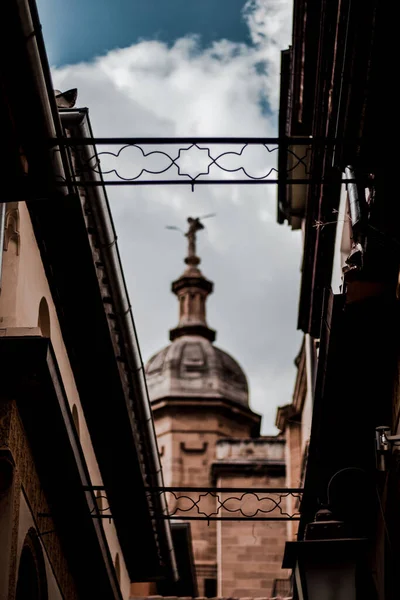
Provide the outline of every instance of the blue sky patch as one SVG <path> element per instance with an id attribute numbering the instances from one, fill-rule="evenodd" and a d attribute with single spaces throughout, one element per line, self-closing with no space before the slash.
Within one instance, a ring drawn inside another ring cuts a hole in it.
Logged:
<path id="1" fill-rule="evenodd" d="M 248 29 L 242 15 L 245 0 L 57 0 L 37 0 L 38 7 L 47 48 L 50 64 L 58 67 L 69 64 L 92 60 L 95 56 L 100 56 L 115 48 L 124 48 L 143 40 L 157 40 L 172 45 L 176 39 L 192 34 L 199 35 L 201 48 L 207 47 L 215 41 L 222 39 L 251 44 Z"/>

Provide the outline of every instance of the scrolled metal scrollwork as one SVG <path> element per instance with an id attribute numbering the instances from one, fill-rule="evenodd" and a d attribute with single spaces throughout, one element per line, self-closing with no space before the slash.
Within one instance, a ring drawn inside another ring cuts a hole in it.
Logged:
<path id="1" fill-rule="evenodd" d="M 283 520 L 298 520 L 301 513 L 297 510 L 289 512 L 286 505 L 289 498 L 296 500 L 297 509 L 302 498 L 302 489 L 295 488 L 245 489 L 203 488 L 158 488 L 146 491 L 150 494 L 166 494 L 169 514 L 163 518 L 169 519 L 200 520 L 210 521 L 217 520 L 268 520 L 272 521 Z"/>
<path id="2" fill-rule="evenodd" d="M 80 176 L 90 170 L 104 176 L 109 176 L 113 175 L 118 179 L 127 183 L 137 181 L 145 175 L 156 176 L 168 173 L 173 177 L 186 178 L 188 182 L 196 182 L 203 177 L 209 177 L 213 167 L 225 173 L 231 174 L 235 173 L 242 174 L 249 180 L 266 180 L 273 174 L 278 175 L 278 169 L 274 166 L 268 166 L 268 155 L 272 155 L 278 151 L 278 146 L 271 147 L 266 144 L 253 145 L 243 144 L 238 151 L 229 150 L 215 154 L 210 146 L 201 146 L 196 143 L 177 148 L 173 154 L 162 150 L 153 150 L 146 152 L 142 146 L 133 143 L 124 145 L 116 153 L 109 150 L 99 152 L 85 160 L 80 160 L 75 175 Z M 292 159 L 290 168 L 286 169 L 286 175 L 303 166 L 302 177 L 309 175 L 307 163 L 309 148 L 306 148 L 303 155 L 299 157 L 292 149 L 286 149 Z M 254 158 L 255 151 L 259 151 L 266 152 L 265 161 L 259 156 L 255 165 Z M 118 167 L 118 158 L 122 161 L 125 156 L 126 164 Z M 132 170 L 131 176 L 122 170 L 127 168 Z M 127 154 L 130 150 L 132 154 L 130 160 Z M 172 172 L 173 167 L 177 169 Z"/>
<path id="3" fill-rule="evenodd" d="M 300 519 L 300 506 L 303 494 L 303 488 L 235 488 L 175 487 L 146 487 L 146 493 L 151 506 L 155 497 L 163 495 L 167 497 L 168 512 L 163 514 L 153 511 L 152 519 L 171 520 L 202 520 L 207 522 L 214 521 L 295 521 Z M 90 511 L 92 518 L 105 519 L 111 520 L 113 517 L 110 506 L 100 507 L 96 504 Z M 104 491 L 104 486 L 83 486 L 86 492 Z M 294 500 L 295 511 L 289 511 L 284 505 L 290 499 Z M 251 509 L 246 509 L 245 504 L 250 499 L 256 503 Z M 39 512 L 38 517 L 51 518 L 51 514 Z M 200 505 L 205 500 L 208 507 Z"/>
<path id="4" fill-rule="evenodd" d="M 310 177 L 309 164 L 313 140 L 282 140 L 278 138 L 145 138 L 141 139 L 129 138 L 82 138 L 76 139 L 66 138 L 52 141 L 54 150 L 58 152 L 63 145 L 71 152 L 75 181 L 79 185 L 145 185 L 168 184 L 190 184 L 193 190 L 195 185 L 207 183 L 216 183 L 225 184 L 298 182 L 308 183 Z M 99 178 L 91 177 L 90 172 Z"/>

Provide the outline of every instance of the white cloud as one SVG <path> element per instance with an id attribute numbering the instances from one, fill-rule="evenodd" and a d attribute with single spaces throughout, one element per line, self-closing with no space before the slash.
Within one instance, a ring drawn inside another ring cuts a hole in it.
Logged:
<path id="1" fill-rule="evenodd" d="M 207 227 L 198 240 L 204 274 L 215 282 L 215 293 L 209 300 L 208 323 L 218 331 L 217 344 L 232 354 L 243 366 L 249 376 L 252 408 L 265 415 L 264 431 L 271 431 L 277 404 L 290 403 L 294 382 L 295 370 L 292 362 L 300 342 L 296 326 L 300 255 L 300 240 L 298 235 L 276 224 L 276 190 L 274 185 L 224 186 L 197 186 L 194 193 L 187 186 L 168 186 L 109 188 L 108 192 L 115 220 L 124 267 L 145 360 L 167 342 L 167 330 L 177 324 L 177 301 L 170 293 L 170 282 L 182 273 L 186 241 L 178 233 L 166 230 L 165 225 L 185 226 L 186 216 L 216 212 L 218 217 L 206 221 Z M 78 105 L 89 107 L 95 136 L 268 136 L 276 134 L 276 113 L 262 110 L 266 103 L 275 109 L 277 105 L 280 50 L 288 44 L 290 2 L 249 0 L 245 13 L 255 46 L 249 46 L 222 40 L 206 49 L 201 49 L 195 37 L 184 37 L 170 47 L 156 41 L 141 42 L 128 48 L 115 50 L 89 64 L 81 64 L 53 70 L 54 85 L 57 89 L 79 88 Z M 245 161 L 250 173 L 256 176 L 273 166 L 276 154 L 250 150 Z M 128 150 L 115 165 L 110 157 L 102 159 L 103 168 L 118 166 L 124 176 L 132 176 L 132 150 Z M 231 156 L 222 160 L 221 164 L 233 168 L 237 159 Z M 258 67 L 264 60 L 268 76 Z"/>
<path id="2" fill-rule="evenodd" d="M 285 0 L 247 0 L 243 12 L 245 18 L 247 22 L 252 40 L 259 53 L 266 65 L 265 91 L 272 109 L 276 110 L 278 106 L 279 94 L 280 51 L 288 46 L 290 42 L 292 23 L 292 2 Z"/>

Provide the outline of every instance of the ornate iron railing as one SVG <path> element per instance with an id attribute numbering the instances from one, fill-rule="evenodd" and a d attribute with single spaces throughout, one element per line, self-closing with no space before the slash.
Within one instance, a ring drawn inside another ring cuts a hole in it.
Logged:
<path id="1" fill-rule="evenodd" d="M 49 141 L 55 152 L 65 149 L 73 149 L 75 182 L 77 186 L 158 185 L 190 185 L 193 191 L 196 185 L 213 184 L 307 184 L 313 181 L 310 176 L 309 165 L 312 146 L 343 144 L 338 140 L 319 140 L 308 138 L 280 138 L 276 137 L 256 138 L 185 138 L 55 138 Z M 334 182 L 355 182 L 355 179 L 343 178 L 342 173 L 335 173 Z"/>
<path id="2" fill-rule="evenodd" d="M 154 520 L 169 520 L 202 521 L 209 523 L 213 521 L 300 521 L 300 505 L 303 494 L 303 488 L 224 488 L 202 487 L 149 487 L 145 490 L 151 505 L 155 495 L 166 495 L 168 513 L 151 515 Z M 90 511 L 92 518 L 112 521 L 113 515 L 106 494 L 104 486 L 84 486 L 84 491 L 91 494 L 93 501 L 93 505 Z M 52 518 L 52 514 L 40 513 L 36 517 L 43 518 Z M 40 534 L 45 535 L 53 533 L 53 529 Z"/>
<path id="3" fill-rule="evenodd" d="M 216 520 L 252 520 L 265 521 L 297 520 L 301 517 L 299 512 L 292 512 L 287 505 L 288 498 L 301 499 L 303 490 L 299 488 L 210 488 L 201 487 L 197 488 L 166 487 L 149 491 L 149 494 L 166 494 L 169 514 L 164 517 L 170 519 L 201 520 L 211 521 Z"/>
<path id="4" fill-rule="evenodd" d="M 165 487 L 161 488 L 145 488 L 150 501 L 156 495 L 165 495 L 167 500 L 168 514 L 161 514 L 153 515 L 153 519 L 182 520 L 223 521 L 287 521 L 291 520 L 295 521 L 300 519 L 299 504 L 302 498 L 303 488 L 222 488 L 200 487 Z M 111 520 L 113 516 L 105 494 L 105 488 L 101 486 L 88 486 L 83 489 L 92 494 L 95 499 L 91 512 L 92 518 L 107 519 Z M 38 517 L 51 517 L 50 514 L 40 513 Z M 288 502 L 290 498 L 294 500 L 292 509 Z M 101 503 L 105 500 L 104 507 Z M 97 497 L 93 495 L 97 491 Z"/>

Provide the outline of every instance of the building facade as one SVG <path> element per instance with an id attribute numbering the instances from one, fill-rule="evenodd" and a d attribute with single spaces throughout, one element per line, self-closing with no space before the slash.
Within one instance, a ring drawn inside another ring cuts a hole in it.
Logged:
<path id="1" fill-rule="evenodd" d="M 169 332 L 171 343 L 152 357 L 146 365 L 146 374 L 162 461 L 166 486 L 170 487 L 191 488 L 239 488 L 243 489 L 285 487 L 284 438 L 259 437 L 260 417 L 250 409 L 246 376 L 238 363 L 229 355 L 213 344 L 217 333 L 208 326 L 206 318 L 206 301 L 214 286 L 205 278 L 199 268 L 200 260 L 196 254 L 196 233 L 203 227 L 199 220 L 188 218 L 188 254 L 185 260 L 186 268 L 181 277 L 172 284 L 172 291 L 177 295 L 179 304 L 179 324 Z M 205 596 L 261 597 L 271 594 L 275 579 L 285 577 L 281 564 L 287 526 L 283 523 L 219 521 L 200 521 L 192 521 L 192 533 L 199 594 Z M 219 514 L 215 495 L 209 494 L 202 498 L 200 510 L 207 514 Z M 180 506 L 187 511 L 188 507 L 180 499 L 172 498 L 169 507 L 173 511 Z M 186 515 L 200 515 L 194 506 Z M 234 501 L 228 500 L 225 507 L 233 508 Z M 249 498 L 248 509 L 250 513 L 254 508 Z M 223 502 L 232 494 L 221 497 Z"/>
<path id="2" fill-rule="evenodd" d="M 328 2 L 295 0 L 292 47 L 282 53 L 280 121 L 280 138 L 285 141 L 280 153 L 280 172 L 282 180 L 278 193 L 278 220 L 303 231 L 303 251 L 298 326 L 304 333 L 304 342 L 298 360 L 298 375 L 292 404 L 278 409 L 277 424 L 288 436 L 289 476 L 305 484 L 297 544 L 288 544 L 285 565 L 301 569 L 293 556 L 307 555 L 320 577 L 328 569 L 337 569 L 337 579 L 325 577 L 326 593 L 333 594 L 334 585 L 345 598 L 382 600 L 398 597 L 398 513 L 392 509 L 398 502 L 398 466 L 396 446 L 383 435 L 380 426 L 386 426 L 388 434 L 398 432 L 398 280 L 399 266 L 398 237 L 398 202 L 393 202 L 385 172 L 389 158 L 387 148 L 381 144 L 382 122 L 390 82 L 381 67 L 388 11 L 378 2 Z M 296 580 L 297 593 L 315 598 L 303 570 Z M 321 546 L 318 560 L 309 553 L 311 537 L 315 538 Z M 345 563 L 353 569 L 351 578 L 340 577 Z M 336 544 L 341 544 L 341 561 L 330 550 Z M 325 534 L 317 523 L 321 516 L 324 520 Z"/>

